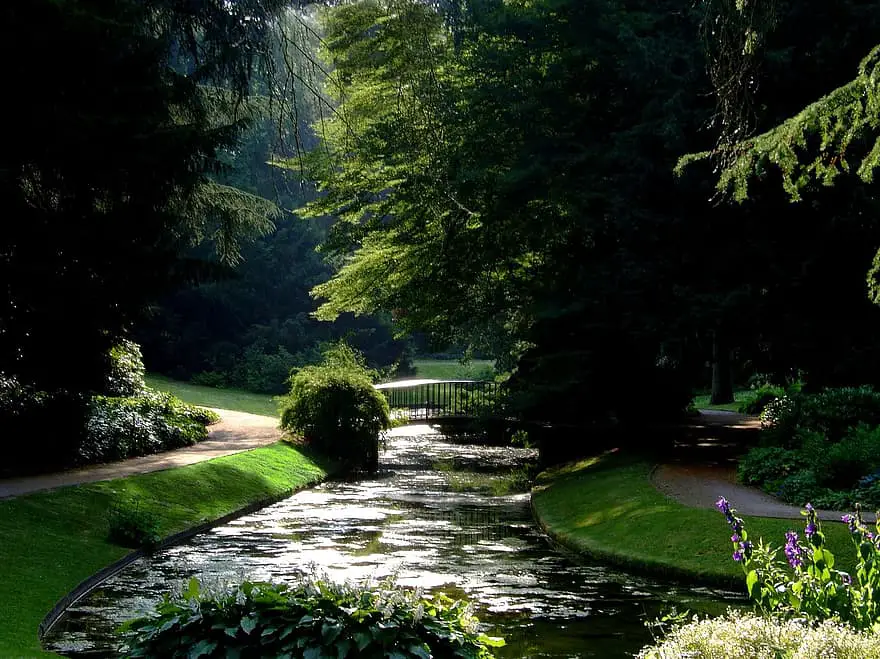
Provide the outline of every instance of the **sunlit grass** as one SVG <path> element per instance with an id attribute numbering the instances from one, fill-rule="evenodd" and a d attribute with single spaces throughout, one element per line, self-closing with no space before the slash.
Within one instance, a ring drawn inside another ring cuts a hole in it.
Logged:
<path id="1" fill-rule="evenodd" d="M 697 409 L 717 410 L 738 411 L 740 404 L 746 400 L 752 394 L 751 390 L 746 389 L 742 390 L 738 390 L 734 392 L 734 402 L 717 405 L 710 404 L 711 394 L 700 395 L 694 397 L 693 406 Z"/>
<path id="2" fill-rule="evenodd" d="M 533 493 L 533 504 L 540 522 L 553 537 L 572 549 L 622 566 L 652 571 L 658 573 L 743 587 L 741 566 L 731 560 L 730 533 L 722 516 L 714 510 L 687 508 L 660 493 L 650 482 L 651 464 L 614 454 L 608 454 L 555 469 L 540 475 Z M 744 517 L 751 540 L 761 538 L 772 544 L 781 545 L 787 530 L 802 530 L 804 524 L 798 520 Z M 840 567 L 845 570 L 853 566 L 853 548 L 844 524 L 826 523 L 823 528 Z"/>
<path id="3" fill-rule="evenodd" d="M 162 535 L 169 535 L 208 520 L 216 519 L 256 501 L 271 499 L 323 478 L 326 472 L 319 464 L 290 445 L 282 442 L 270 446 L 181 468 L 110 481 L 71 487 L 0 501 L 0 562 L 3 566 L 3 577 L 0 581 L 0 657 L 54 656 L 41 651 L 37 635 L 38 624 L 56 602 L 83 580 L 127 553 L 126 549 L 110 544 L 108 540 L 108 514 L 112 506 L 121 502 L 137 500 L 140 508 L 157 515 Z"/>
<path id="4" fill-rule="evenodd" d="M 188 403 L 208 407 L 225 409 L 275 417 L 279 417 L 278 404 L 272 395 L 260 394 L 233 389 L 221 389 L 196 385 L 171 379 L 164 376 L 151 374 L 146 376 L 147 385 L 155 389 L 171 393 Z"/>
<path id="5" fill-rule="evenodd" d="M 417 359 L 412 361 L 418 378 L 446 380 L 452 380 L 485 379 L 494 375 L 494 363 L 489 360 L 473 360 L 465 364 L 455 360 L 423 359 Z"/>

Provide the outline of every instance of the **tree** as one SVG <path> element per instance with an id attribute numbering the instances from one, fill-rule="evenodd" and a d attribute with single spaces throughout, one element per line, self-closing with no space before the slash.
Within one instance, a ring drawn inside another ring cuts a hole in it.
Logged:
<path id="1" fill-rule="evenodd" d="M 220 153 L 233 145 L 246 119 L 207 84 L 228 85 L 240 99 L 273 14 L 284 4 L 278 0 L 237 2 L 157 0 L 104 3 L 91 0 L 37 0 L 26 3 L 6 3 L 0 11 L 0 48 L 4 61 L 19 63 L 10 67 L 7 81 L 17 100 L 7 116 L 10 136 L 0 158 L 0 193 L 7 219 L 0 234 L 0 283 L 5 291 L 0 306 L 0 371 L 43 390 L 75 392 L 99 390 L 108 366 L 106 354 L 128 333 L 148 303 L 191 276 L 196 264 L 181 256 L 193 241 L 211 237 L 225 258 L 234 260 L 243 228 L 267 228 L 265 206 L 219 185 L 208 175 L 221 166 Z M 179 71 L 170 65 L 173 53 L 186 53 L 188 65 Z M 40 56 L 27 58 L 21 43 Z"/>

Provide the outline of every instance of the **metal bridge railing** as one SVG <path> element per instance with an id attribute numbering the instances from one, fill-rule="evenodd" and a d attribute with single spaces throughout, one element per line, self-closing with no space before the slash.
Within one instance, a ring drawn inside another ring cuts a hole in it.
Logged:
<path id="1" fill-rule="evenodd" d="M 496 412 L 499 407 L 499 386 L 497 382 L 468 380 L 405 380 L 375 385 L 385 396 L 392 410 L 401 410 L 409 420 L 422 420 L 460 417 L 473 417 Z"/>

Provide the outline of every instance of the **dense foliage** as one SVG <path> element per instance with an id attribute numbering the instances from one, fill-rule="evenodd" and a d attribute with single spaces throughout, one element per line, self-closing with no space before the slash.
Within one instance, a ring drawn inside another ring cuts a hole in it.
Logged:
<path id="1" fill-rule="evenodd" d="M 786 501 L 800 505 L 808 501 L 823 508 L 844 509 L 858 503 L 870 506 L 880 506 L 880 394 L 869 387 L 830 389 L 816 394 L 798 393 L 778 398 L 769 404 L 763 414 L 762 446 L 751 449 L 740 462 L 738 472 L 740 480 L 745 483 L 758 486 Z"/>
<path id="2" fill-rule="evenodd" d="M 89 413 L 83 440 L 77 449 L 76 462 L 82 464 L 106 462 L 156 453 L 195 444 L 207 437 L 206 425 L 218 421 L 219 417 L 212 411 L 186 404 L 171 394 L 145 390 L 141 395 L 130 397 L 113 397 L 97 396 L 92 398 L 89 404 Z"/>
<path id="3" fill-rule="evenodd" d="M 838 659 L 877 659 L 880 655 L 880 634 L 858 632 L 845 625 L 830 621 L 814 624 L 804 620 L 787 620 L 733 611 L 722 617 L 695 619 L 672 629 L 661 641 L 642 650 L 637 657 L 641 659 L 678 659 L 682 657 L 709 657 L 716 659 L 801 659 L 821 657 L 834 657 Z"/>
<path id="4" fill-rule="evenodd" d="M 249 657 L 284 656 L 305 659 L 318 659 L 344 657 L 417 659 L 492 658 L 492 648 L 503 645 L 503 641 L 482 633 L 467 604 L 441 595 L 425 596 L 418 592 L 399 588 L 390 581 L 362 587 L 313 578 L 291 586 L 246 582 L 225 592 L 202 592 L 199 582 L 192 579 L 182 597 L 173 599 L 167 596 L 157 607 L 154 615 L 127 623 L 127 630 L 135 634 L 128 657 Z"/>
<path id="5" fill-rule="evenodd" d="M 322 363 L 298 369 L 290 378 L 290 392 L 281 403 L 281 427 L 302 438 L 322 454 L 338 460 L 349 467 L 377 470 L 380 433 L 390 427 L 389 408 L 386 399 L 373 385 L 372 373 L 366 366 L 361 356 L 346 344 L 338 343 L 326 350 Z"/>
<path id="6" fill-rule="evenodd" d="M 761 613 L 777 617 L 802 618 L 815 622 L 832 620 L 880 635 L 880 600 L 875 596 L 880 590 L 880 520 L 872 533 L 864 524 L 859 511 L 842 516 L 842 521 L 849 526 L 855 555 L 855 571 L 851 574 L 834 569 L 835 556 L 828 550 L 815 509 L 808 503 L 802 514 L 806 517 L 804 545 L 795 531 L 787 532 L 783 560 L 777 556 L 778 550 L 761 542 L 757 544 L 750 541 L 743 522 L 723 497 L 716 504 L 724 515 L 732 532 L 733 559 L 741 563 L 745 574 L 748 593 Z"/>

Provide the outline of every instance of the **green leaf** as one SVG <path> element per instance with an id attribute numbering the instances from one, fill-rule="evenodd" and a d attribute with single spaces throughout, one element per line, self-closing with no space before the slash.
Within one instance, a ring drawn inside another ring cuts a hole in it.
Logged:
<path id="1" fill-rule="evenodd" d="M 358 650 L 361 651 L 368 646 L 373 642 L 373 637 L 371 634 L 364 632 L 355 632 L 354 637 Z"/>
<path id="2" fill-rule="evenodd" d="M 422 645 L 411 645 L 408 649 L 409 653 L 414 656 L 420 659 L 431 659 L 431 655 L 426 646 Z"/>
<path id="3" fill-rule="evenodd" d="M 192 648 L 188 654 L 188 659 L 197 659 L 202 656 L 211 654 L 217 648 L 217 642 L 206 640 L 202 640 Z"/>
<path id="4" fill-rule="evenodd" d="M 746 579 L 746 583 L 748 592 L 750 596 L 752 596 L 753 590 L 758 581 L 758 576 L 757 571 L 752 570 L 747 573 Z"/>
<path id="5" fill-rule="evenodd" d="M 257 623 L 256 619 L 252 617 L 245 617 L 241 619 L 240 625 L 242 630 L 247 634 L 251 634 L 256 627 Z"/>

